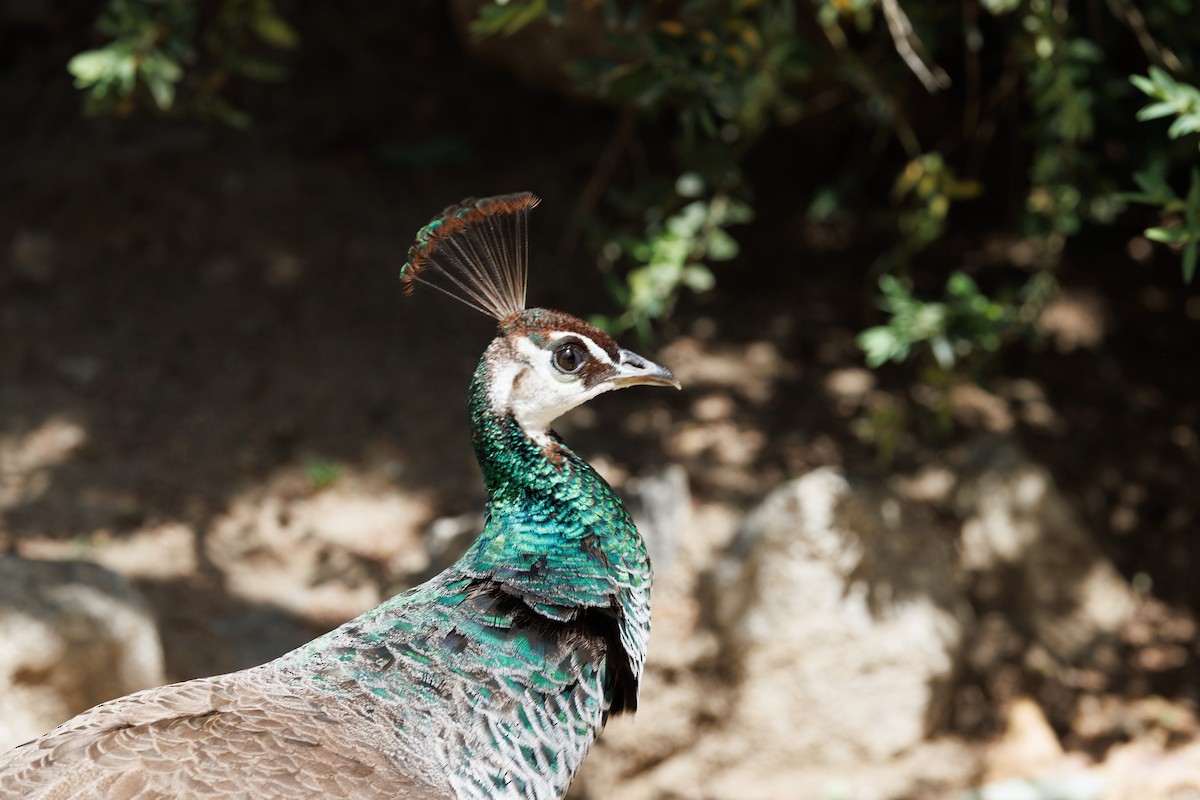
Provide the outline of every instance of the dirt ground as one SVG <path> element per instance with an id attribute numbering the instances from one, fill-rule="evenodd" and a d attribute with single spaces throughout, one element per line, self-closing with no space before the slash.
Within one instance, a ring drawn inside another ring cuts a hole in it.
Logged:
<path id="1" fill-rule="evenodd" d="M 434 295 L 403 296 L 396 277 L 414 231 L 443 205 L 466 196 L 530 189 L 545 199 L 531 221 L 531 300 L 583 315 L 614 310 L 585 249 L 560 237 L 616 121 L 612 113 L 518 85 L 466 56 L 436 4 L 419 4 L 408 18 L 369 25 L 314 4 L 297 18 L 305 41 L 286 84 L 237 89 L 256 124 L 245 133 L 176 119 L 85 119 L 63 66 L 72 52 L 59 19 L 6 27 L 0 75 L 0 544 L 30 557 L 91 557 L 135 579 L 158 614 L 171 679 L 185 679 L 267 661 L 453 560 L 483 497 L 468 438 L 463 398 L 472 368 L 489 336 L 489 322 Z M 1152 698 L 1194 720 L 1200 675 L 1194 618 L 1200 603 L 1200 368 L 1200 289 L 1180 286 L 1177 262 L 1108 231 L 1085 235 L 1070 248 L 1060 276 L 1065 294 L 1043 317 L 1043 338 L 1005 353 L 985 376 L 984 390 L 962 387 L 952 403 L 957 425 L 947 433 L 928 426 L 927 394 L 909 369 L 865 373 L 853 334 L 872 322 L 868 267 L 886 245 L 865 211 L 815 226 L 803 217 L 814 186 L 795 131 L 769 136 L 746 165 L 760 215 L 738 233 L 744 254 L 718 270 L 716 292 L 687 300 L 656 343 L 630 343 L 653 357 L 697 358 L 706 377 L 697 393 L 629 392 L 604 399 L 566 419 L 560 431 L 618 484 L 672 462 L 685 466 L 694 500 L 736 518 L 786 478 L 828 464 L 866 475 L 914 473 L 980 430 L 1009 432 L 1055 476 L 1116 566 L 1148 600 L 1102 690 L 1128 707 Z M 999 730 L 998 691 L 1040 696 L 1062 741 L 1094 755 L 1114 743 L 1113 725 L 1080 729 L 1077 688 L 1019 672 L 1016 656 L 989 675 L 970 675 L 946 733 L 982 742 Z M 1020 271 L 1013 240 L 1003 226 L 980 226 L 977 234 L 933 251 L 932 260 Z M 872 409 L 907 408 L 912 422 L 889 462 L 863 434 Z"/>

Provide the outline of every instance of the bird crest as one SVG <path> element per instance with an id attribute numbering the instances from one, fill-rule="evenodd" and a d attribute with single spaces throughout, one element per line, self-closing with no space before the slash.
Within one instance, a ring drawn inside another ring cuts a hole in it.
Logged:
<path id="1" fill-rule="evenodd" d="M 528 258 L 527 220 L 529 211 L 540 203 L 540 199 L 528 191 L 478 199 L 470 198 L 447 208 L 419 231 L 400 275 L 410 293 L 418 282 L 430 286 L 483 313 L 501 321 L 525 308 Z"/>

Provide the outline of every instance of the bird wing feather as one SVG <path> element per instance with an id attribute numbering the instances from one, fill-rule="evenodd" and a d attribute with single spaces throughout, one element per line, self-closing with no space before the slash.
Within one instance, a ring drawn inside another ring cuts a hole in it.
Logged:
<path id="1" fill-rule="evenodd" d="M 348 709 L 331 704 L 327 696 L 282 688 L 260 669 L 149 690 L 98 706 L 55 730 L 0 757 L 0 800 L 49 800 L 252 800 L 319 798 L 360 798 L 364 800 L 439 800 L 453 796 L 445 781 L 404 773 L 394 745 L 380 726 Z"/>

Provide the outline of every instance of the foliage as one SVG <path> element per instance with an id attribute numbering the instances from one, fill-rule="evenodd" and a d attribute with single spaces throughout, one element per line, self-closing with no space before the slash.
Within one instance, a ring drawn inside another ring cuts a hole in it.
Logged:
<path id="1" fill-rule="evenodd" d="M 499 2 L 486 4 L 480 10 L 479 16 L 471 25 L 472 33 L 478 37 L 498 34 L 511 35 L 544 16 L 548 17 L 556 23 L 561 21 L 564 8 L 564 2 L 549 3 L 545 0 L 517 0 L 513 2 Z"/>
<path id="2" fill-rule="evenodd" d="M 1141 191 L 1124 195 L 1129 201 L 1154 206 L 1170 220 L 1172 224 L 1145 229 L 1145 235 L 1148 239 L 1181 248 L 1182 253 L 1182 268 L 1184 281 L 1191 283 L 1196 270 L 1197 258 L 1200 253 L 1200 170 L 1192 168 L 1190 179 L 1190 187 L 1185 197 L 1179 197 L 1167 182 L 1160 163 L 1134 174 L 1133 179 Z"/>
<path id="3" fill-rule="evenodd" d="M 1200 132 L 1200 90 L 1193 86 L 1177 81 L 1168 73 L 1157 67 L 1150 67 L 1149 76 L 1134 75 L 1130 77 L 1131 82 L 1140 90 L 1157 101 L 1140 109 L 1136 118 L 1143 121 L 1157 119 L 1170 116 L 1176 116 L 1168 131 L 1168 135 L 1174 139 L 1190 134 Z"/>
<path id="4" fill-rule="evenodd" d="M 1181 248 L 1184 280 L 1190 283 L 1194 276 L 1200 249 L 1200 170 L 1193 166 L 1190 173 L 1190 187 L 1185 196 L 1180 198 L 1166 180 L 1164 161 L 1159 161 L 1146 169 L 1135 173 L 1133 179 L 1141 191 L 1124 196 L 1130 201 L 1155 206 L 1172 224 L 1148 228 L 1145 232 L 1146 238 Z M 1157 101 L 1140 109 L 1136 118 L 1145 121 L 1174 116 L 1167 133 L 1172 140 L 1200 132 L 1200 89 L 1176 80 L 1161 69 L 1151 66 L 1148 76 L 1134 75 L 1129 79 L 1141 91 Z"/>
<path id="5" fill-rule="evenodd" d="M 865 353 L 868 365 L 875 369 L 888 361 L 903 362 L 918 345 L 926 345 L 939 367 L 948 371 L 958 361 L 979 353 L 994 353 L 1016 326 L 1016 309 L 1014 305 L 984 296 L 971 276 L 955 271 L 947 281 L 942 302 L 927 302 L 914 297 L 907 283 L 891 275 L 880 278 L 880 306 L 890 317 L 887 324 L 867 329 L 859 335 L 859 344 Z"/>
<path id="6" fill-rule="evenodd" d="M 738 243 L 725 229 L 729 226 L 750 221 L 752 213 L 747 205 L 719 192 L 707 196 L 703 180 L 697 175 L 689 173 L 680 177 L 675 186 L 677 197 L 689 201 L 666 219 L 653 219 L 647 223 L 643 237 L 617 235 L 600 251 L 610 264 L 624 253 L 639 265 L 629 272 L 626 281 L 613 283 L 612 290 L 624 312 L 616 318 L 596 317 L 592 322 L 611 330 L 637 329 L 641 335 L 648 338 L 651 321 L 669 315 L 681 289 L 701 292 L 713 288 L 715 277 L 706 262 L 729 261 L 738 255 Z"/>
<path id="7" fill-rule="evenodd" d="M 1180 253 L 1184 278 L 1191 281 L 1200 255 L 1200 178 L 1196 171 L 1195 135 L 1200 132 L 1200 91 L 1193 86 L 1200 41 L 1200 13 L 1193 0 L 1111 0 L 1091 14 L 1062 0 L 988 0 L 953 5 L 927 0 L 690 0 L 663 4 L 634 0 L 498 0 L 483 4 L 470 29 L 476 37 L 506 37 L 538 24 L 537 38 L 582 16 L 604 31 L 603 45 L 563 66 L 580 93 L 623 107 L 622 117 L 667 133 L 668 145 L 627 175 L 617 167 L 634 136 L 621 125 L 589 188 L 588 224 L 621 312 L 603 321 L 611 327 L 640 329 L 671 313 L 682 293 L 712 288 L 721 271 L 714 266 L 738 254 L 735 225 L 752 219 L 755 205 L 741 166 L 757 142 L 769 131 L 831 118 L 864 135 L 834 166 L 837 189 L 795 204 L 829 216 L 846 202 L 871 213 L 883 207 L 891 234 L 865 273 L 879 275 L 881 321 L 860 340 L 872 366 L 926 352 L 936 363 L 957 365 L 1020 339 L 1055 288 L 1055 271 L 1069 243 L 1096 226 L 1128 223 L 1127 204 L 1152 205 L 1161 220 L 1144 234 Z M 269 0 L 113 0 L 97 25 L 109 43 L 73 58 L 69 67 L 96 110 L 126 111 L 143 101 L 165 111 L 187 104 L 240 124 L 246 118 L 225 103 L 222 91 L 231 75 L 273 79 L 281 68 L 258 51 L 292 47 L 297 38 Z M 995 293 L 984 296 L 961 268 L 935 269 L 927 252 L 959 227 L 966 202 L 986 209 L 988 227 L 1010 229 L 1037 258 L 990 281 Z M 920 299 L 911 286 L 945 285 L 940 300 Z M 1137 113 L 1134 89 L 1153 100 Z M 1003 201 L 1010 196 L 1021 200 L 1016 214 Z"/>
<path id="8" fill-rule="evenodd" d="M 893 259 L 901 262 L 943 236 L 951 204 L 956 201 L 977 197 L 982 191 L 980 182 L 972 180 L 960 180 L 941 154 L 935 152 L 919 156 L 908 163 L 896 178 L 892 192 L 893 203 L 901 209 L 897 217 L 897 227 L 902 240 L 893 253 Z"/>
<path id="9" fill-rule="evenodd" d="M 135 90 L 139 83 L 145 87 L 158 108 L 165 110 L 173 106 L 177 84 L 183 76 L 182 62 L 191 56 L 188 41 L 195 23 L 194 5 L 186 0 L 177 0 L 151 4 L 129 0 L 114 0 L 97 22 L 98 30 L 113 40 L 105 47 L 80 53 L 69 61 L 68 66 L 78 88 L 89 89 L 88 99 L 94 108 L 128 110 Z"/>
<path id="10" fill-rule="evenodd" d="M 157 110 L 167 112 L 176 107 L 180 88 L 187 88 L 190 110 L 218 117 L 234 126 L 246 126 L 250 118 L 229 104 L 221 92 L 232 75 L 259 80 L 278 80 L 286 74 L 280 64 L 255 53 L 262 46 L 289 50 L 299 42 L 294 30 L 276 13 L 272 0 L 220 0 L 211 6 L 192 0 L 111 0 L 97 23 L 97 30 L 110 40 L 102 47 L 77 54 L 67 64 L 77 87 L 87 90 L 87 107 L 91 112 L 128 113 L 134 109 L 143 93 Z"/>
<path id="11" fill-rule="evenodd" d="M 809 78 L 814 55 L 797 33 L 796 4 L 783 0 L 696 0 L 680 5 L 675 16 L 654 16 L 641 4 L 604 0 L 601 4 L 613 56 L 577 60 L 566 67 L 581 91 L 651 116 L 665 115 L 673 121 L 676 180 L 645 181 L 655 190 L 638 189 L 635 200 L 610 188 L 609 209 L 617 219 L 597 227 L 596 236 L 604 267 L 612 274 L 617 258 L 625 258 L 632 266 L 623 280 L 609 282 L 613 296 L 625 311 L 615 317 L 596 320 L 614 330 L 636 328 L 647 336 L 650 322 L 670 314 L 682 290 L 705 291 L 715 284 L 709 264 L 736 256 L 737 243 L 724 229 L 752 218 L 738 166 L 748 149 L 767 128 L 794 120 L 800 107 L 787 88 Z M 551 21 L 560 20 L 570 4 L 531 0 L 484 5 L 472 29 L 476 36 L 510 34 L 546 15 Z"/>
<path id="12" fill-rule="evenodd" d="M 775 0 L 693 0 L 679 7 L 677 17 L 653 18 L 642 4 L 603 0 L 603 9 L 615 57 L 582 59 L 567 66 L 582 91 L 652 113 L 667 108 L 676 114 L 685 146 L 694 146 L 705 140 L 716 140 L 736 150 L 739 144 L 750 141 L 775 119 L 787 121 L 797 113 L 798 103 L 786 88 L 811 76 L 812 55 L 796 32 L 796 9 L 794 3 Z M 510 35 L 545 15 L 552 21 L 562 20 L 568 3 L 543 0 L 512 1 L 484 5 L 471 30 L 477 36 Z"/>
<path id="13" fill-rule="evenodd" d="M 1183 162 L 1153 140 L 1147 150 L 1160 157 L 1161 173 L 1137 172 L 1138 194 L 1120 194 L 1130 174 L 1107 162 L 1103 148 L 1132 120 L 1121 87 L 1123 63 L 1140 57 L 1186 69 L 1175 52 L 1191 53 L 1200 37 L 1200 25 L 1190 21 L 1191 0 L 1178 0 L 1141 10 L 1125 0 L 1109 4 L 1112 16 L 1082 24 L 1064 3 L 1047 0 L 984 0 L 981 11 L 916 0 L 817 0 L 812 8 L 814 26 L 803 21 L 804 7 L 783 1 L 695 0 L 665 7 L 610 0 L 582 3 L 512 0 L 485 5 L 473 28 L 476 36 L 507 35 L 546 16 L 555 25 L 574 10 L 601 7 L 615 57 L 577 62 L 568 67 L 580 90 L 656 117 L 676 118 L 676 170 L 699 174 L 721 193 L 753 206 L 737 179 L 739 163 L 764 130 L 802 120 L 825 90 L 858 95 L 861 118 L 879 132 L 873 163 L 886 164 L 889 137 L 903 154 L 891 192 L 896 241 L 874 267 L 885 272 L 879 306 L 889 318 L 861 338 L 872 366 L 927 347 L 939 363 L 955 363 L 963 353 L 999 348 L 1033 320 L 1055 285 L 1053 275 L 1067 242 L 1091 225 L 1114 223 L 1126 202 L 1152 203 L 1168 221 L 1145 235 L 1182 249 L 1185 278 L 1193 274 L 1200 243 L 1196 214 L 1200 183 L 1179 197 L 1163 175 Z M 999 178 L 985 169 L 996 130 L 1004 124 L 1025 149 L 1024 206 L 1018 229 L 1040 256 L 1032 276 L 988 300 L 961 271 L 950 275 L 941 301 L 921 301 L 904 288 L 924 249 L 945 236 L 956 204 L 982 195 Z M 662 222 L 679 212 L 678 197 L 665 191 L 632 209 L 644 228 L 638 234 L 606 237 L 623 244 L 619 254 L 632 265 L 625 285 L 614 284 L 614 293 L 627 311 L 615 320 L 618 326 L 637 325 L 669 313 L 680 289 L 707 287 L 708 281 L 683 281 L 685 262 L 697 267 L 716 260 L 700 242 L 687 243 Z M 1179 137 L 1200 130 L 1200 92 L 1156 66 L 1133 83 L 1156 100 L 1138 118 L 1175 117 L 1168 136 Z M 914 120 L 911 77 L 933 95 L 958 80 L 963 87 L 962 130 L 955 138 Z M 953 76 L 937 64 L 939 53 L 962 54 L 965 62 Z M 855 196 L 844 189 L 813 201 L 828 213 L 837 196 Z M 873 177 L 847 164 L 846 179 L 865 183 Z M 897 62 L 908 68 L 909 85 Z"/>
<path id="14" fill-rule="evenodd" d="M 1061 251 L 1065 238 L 1078 233 L 1084 220 L 1082 204 L 1085 198 L 1080 186 L 1086 158 L 1084 147 L 1095 137 L 1095 108 L 1094 67 L 1101 61 L 1099 48 L 1089 40 L 1072 36 L 1068 20 L 1064 20 L 1050 2 L 1032 2 L 1023 23 L 1030 36 L 1022 45 L 1031 108 L 1037 119 L 1032 131 L 1036 143 L 1030 173 L 1031 184 L 1027 198 L 1026 231 L 1047 235 L 1052 255 Z"/>
<path id="15" fill-rule="evenodd" d="M 305 467 L 305 473 L 311 487 L 318 491 L 332 486 L 340 480 L 344 472 L 344 466 L 338 463 L 319 459 L 308 462 Z"/>

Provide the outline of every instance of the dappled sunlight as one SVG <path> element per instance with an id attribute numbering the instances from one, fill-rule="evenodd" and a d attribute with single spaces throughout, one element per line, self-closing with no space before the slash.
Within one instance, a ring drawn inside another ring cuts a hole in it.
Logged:
<path id="1" fill-rule="evenodd" d="M 47 491 L 50 481 L 48 470 L 70 458 L 87 441 L 87 431 L 77 421 L 63 417 L 51 417 L 28 432 L 0 435 L 0 533 L 3 529 L 5 510 L 20 503 L 35 499 Z"/>
<path id="2" fill-rule="evenodd" d="M 535 58 L 556 27 L 479 40 L 463 27 L 478 8 L 538 15 L 558 4 L 466 2 L 359 16 L 335 5 L 295 6 L 301 46 L 287 56 L 294 80 L 232 90 L 255 119 L 245 131 L 141 114 L 103 120 L 81 115 L 65 64 L 67 42 L 98 39 L 82 20 L 19 3 L 38 24 L 0 20 L 16 47 L 0 70 L 0 91 L 20 126 L 0 126 L 7 191 L 0 192 L 0 551 L 33 577 L 60 571 L 119 579 L 162 644 L 167 681 L 263 664 L 436 574 L 464 553 L 484 525 L 484 494 L 463 399 L 494 325 L 430 291 L 407 299 L 398 278 L 412 234 L 435 209 L 465 197 L 529 189 L 545 199 L 529 226 L 530 303 L 613 324 L 616 341 L 675 372 L 683 391 L 613 391 L 556 421 L 555 430 L 626 502 L 654 563 L 653 624 L 637 719 L 613 718 L 568 797 L 578 800 L 838 798 L 842 800 L 965 800 L 982 783 L 1056 796 L 1058 778 L 1105 781 L 1108 800 L 1184 798 L 1200 788 L 1200 580 L 1200 395 L 1195 355 L 1200 294 L 1180 277 L 1180 250 L 1195 248 L 1181 206 L 1159 221 L 1153 204 L 1104 223 L 1084 217 L 1128 190 L 1145 142 L 1105 130 L 1112 106 L 1148 134 L 1125 76 L 1140 41 L 1113 13 L 1035 34 L 1022 21 L 1049 4 L 985 3 L 912 19 L 914 32 L 987 34 L 979 49 L 940 35 L 923 43 L 955 77 L 951 91 L 927 96 L 892 53 L 884 7 L 929 10 L 913 3 L 819 2 L 818 39 L 794 113 L 766 119 L 757 139 L 740 119 L 695 127 L 699 153 L 739 135 L 736 157 L 709 175 L 667 136 L 678 106 L 615 109 L 526 88 L 471 52 L 481 46 Z M 1032 105 L 1038 47 L 1089 40 L 1091 23 L 1111 32 L 1101 58 L 1045 68 L 1053 85 L 1094 69 L 1092 140 L 1029 139 L 1063 104 Z M 29 684 L 78 681 L 65 634 L 106 628 L 86 614 L 40 628 L 20 661 L 31 615 L 0 601 L 0 652 Z M 670 18 L 708 6 L 754 15 L 789 3 L 636 4 L 650 9 L 644 39 L 689 52 Z M 659 260 L 642 289 L 673 287 L 640 327 L 627 328 L 627 276 L 651 255 Z M 945 149 L 940 179 L 889 194 L 897 161 L 921 163 Z M 716 196 L 754 209 L 753 221 L 680 226 Z M 897 359 L 869 364 L 858 336 L 887 327 Z M 765 32 L 750 23 L 736 35 L 711 52 L 717 66 Z M 33 731 L 80 709 L 56 695 L 45 700 Z M 1119 170 L 1086 187 L 1092 149 Z M 103 680 L 110 651 L 98 644 L 82 659 Z M 0 669 L 3 700 L 32 696 Z M 1061 172 L 1050 187 L 1030 184 L 1037 165 Z M 879 279 L 904 281 L 883 307 Z M 769 82 L 784 77 L 777 65 L 745 74 Z M 862 85 L 838 72 L 853 54 Z M 881 136 L 883 119 L 913 130 Z M 979 182 L 979 197 L 949 196 Z M 913 249 L 913 231 L 938 234 Z"/>
<path id="3" fill-rule="evenodd" d="M 1037 324 L 1042 333 L 1053 341 L 1056 348 L 1060 353 L 1067 353 L 1080 348 L 1089 349 L 1099 347 L 1107 332 L 1107 324 L 1100 299 L 1092 293 L 1064 291 L 1044 308 L 1038 318 Z"/>
<path id="4" fill-rule="evenodd" d="M 423 543 L 423 533 L 435 514 L 428 494 L 397 488 L 364 471 L 344 466 L 328 486 L 313 486 L 311 470 L 283 469 L 259 485 L 232 498 L 229 507 L 215 515 L 203 543 L 206 560 L 225 576 L 230 593 L 250 602 L 271 602 L 299 616 L 321 624 L 337 624 L 377 604 L 382 599 L 380 582 L 416 583 L 431 564 Z"/>
<path id="5" fill-rule="evenodd" d="M 104 528 L 71 540 L 25 537 L 18 542 L 16 550 L 23 557 L 50 560 L 77 559 L 91 561 L 132 579 L 163 580 L 185 578 L 194 574 L 198 567 L 196 554 L 197 536 L 192 527 L 179 521 L 150 525 L 119 537 Z"/>
<path id="6" fill-rule="evenodd" d="M 180 521 L 151 523 L 117 534 L 103 527 L 67 540 L 51 537 L 23 536 L 17 543 L 17 552 L 26 557 L 42 559 L 82 559 L 100 564 L 130 578 L 160 581 L 189 577 L 202 566 L 219 574 L 231 596 L 253 603 L 269 603 L 318 625 L 332 625 L 358 614 L 380 601 L 381 583 L 416 583 L 431 567 L 431 557 L 424 545 L 424 532 L 434 518 L 434 506 L 428 492 L 412 491 L 393 485 L 375 469 L 339 466 L 329 485 L 313 484 L 319 474 L 312 468 L 282 468 L 258 485 L 231 496 L 228 506 L 203 523 Z M 25 449 L 44 453 L 47 440 L 62 444 L 72 440 L 69 431 L 48 423 L 28 438 L 42 443 Z"/>
<path id="7" fill-rule="evenodd" d="M 782 357 L 776 344 L 768 341 L 752 342 L 744 345 L 721 342 L 704 342 L 688 337 L 680 337 L 665 345 L 660 354 L 664 363 L 668 363 L 685 387 L 690 391 L 716 387 L 726 389 L 757 405 L 765 404 L 773 398 L 775 382 L 794 376 L 798 367 Z"/>

